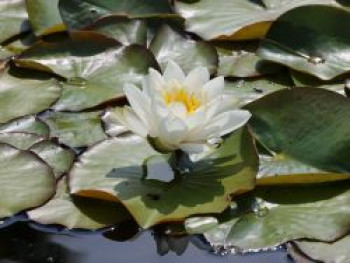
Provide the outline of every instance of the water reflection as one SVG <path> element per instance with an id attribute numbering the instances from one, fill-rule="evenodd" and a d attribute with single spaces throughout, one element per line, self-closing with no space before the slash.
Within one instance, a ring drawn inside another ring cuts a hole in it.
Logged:
<path id="1" fill-rule="evenodd" d="M 117 262 L 126 263 L 133 263 L 137 262 L 148 263 L 175 263 L 179 262 L 186 263 L 198 262 L 205 263 L 272 263 L 285 263 L 290 262 L 284 252 L 280 251 L 272 253 L 262 253 L 244 256 L 228 256 L 222 257 L 209 252 L 210 248 L 200 237 L 172 237 L 160 232 L 155 233 L 145 232 L 138 234 L 131 228 L 125 233 L 116 231 L 114 237 L 112 234 L 104 236 L 98 233 L 92 234 L 73 233 L 55 234 L 36 230 L 31 227 L 25 222 L 19 222 L 6 228 L 0 229 L 0 263 L 7 263 L 113 263 Z M 123 243 L 117 241 L 124 241 L 129 238 L 132 239 Z"/>

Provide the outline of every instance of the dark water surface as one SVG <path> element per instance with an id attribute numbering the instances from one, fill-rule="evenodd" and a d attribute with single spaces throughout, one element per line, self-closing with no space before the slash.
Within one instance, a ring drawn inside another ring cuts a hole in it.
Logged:
<path id="1" fill-rule="evenodd" d="M 40 231 L 31 227 L 25 222 L 19 222 L 8 227 L 0 229 L 0 262 L 3 263 L 135 263 L 139 262 L 146 263 L 195 263 L 193 262 L 205 263 L 291 263 L 284 250 L 240 256 L 220 256 L 200 249 L 191 242 L 188 246 L 186 250 L 181 256 L 177 256 L 174 252 L 170 252 L 164 256 L 160 256 L 157 252 L 157 246 L 153 236 L 150 232 L 144 232 L 134 238 L 130 241 L 122 242 L 117 242 L 106 238 L 99 234 L 81 234 L 73 233 L 57 234 Z"/>

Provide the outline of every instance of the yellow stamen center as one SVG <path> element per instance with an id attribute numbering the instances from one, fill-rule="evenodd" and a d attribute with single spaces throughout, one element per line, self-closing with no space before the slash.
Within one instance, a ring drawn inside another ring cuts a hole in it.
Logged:
<path id="1" fill-rule="evenodd" d="M 189 114 L 193 113 L 196 109 L 198 109 L 201 104 L 201 103 L 197 97 L 193 94 L 189 94 L 185 89 L 180 87 L 176 87 L 176 88 L 169 90 L 171 91 L 166 91 L 163 96 L 164 96 L 164 100 L 167 106 L 173 103 L 181 103 L 186 107 L 187 111 L 188 115 Z"/>

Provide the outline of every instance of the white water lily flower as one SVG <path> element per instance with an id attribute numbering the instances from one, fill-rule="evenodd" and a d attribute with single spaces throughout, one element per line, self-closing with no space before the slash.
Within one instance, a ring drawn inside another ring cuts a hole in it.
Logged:
<path id="1" fill-rule="evenodd" d="M 251 115 L 248 111 L 234 108 L 235 100 L 232 96 L 224 95 L 224 77 L 217 77 L 211 80 L 208 70 L 203 67 L 199 67 L 193 70 L 186 76 L 178 65 L 174 62 L 170 61 L 167 66 L 163 75 L 154 69 L 150 69 L 148 79 L 143 82 L 143 91 L 132 85 L 127 85 L 124 89 L 125 93 L 130 105 L 119 109 L 116 116 L 119 121 L 133 132 L 141 136 L 150 138 L 154 145 L 157 149 L 165 152 L 180 149 L 189 153 L 198 153 L 203 151 L 209 147 L 211 142 L 219 141 L 222 136 L 230 133 L 246 124 Z"/>

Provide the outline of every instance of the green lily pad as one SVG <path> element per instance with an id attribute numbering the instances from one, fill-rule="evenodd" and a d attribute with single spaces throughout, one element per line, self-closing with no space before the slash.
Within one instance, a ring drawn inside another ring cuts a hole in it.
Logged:
<path id="1" fill-rule="evenodd" d="M 237 100 L 238 106 L 243 106 L 247 104 L 263 97 L 278 90 L 287 89 L 292 85 L 292 83 L 288 76 L 284 74 L 280 74 L 275 76 L 268 76 L 263 78 L 251 79 L 242 79 L 227 81 L 225 81 L 225 93 L 234 96 Z"/>
<path id="2" fill-rule="evenodd" d="M 313 76 L 303 73 L 295 71 L 291 71 L 291 76 L 296 87 L 316 87 L 326 89 L 331 91 L 336 92 L 344 96 L 345 96 L 345 88 L 346 78 L 341 77 L 328 81 L 321 80 Z"/>
<path id="3" fill-rule="evenodd" d="M 94 230 L 119 223 L 129 218 L 128 212 L 119 204 L 91 199 L 74 198 L 69 195 L 66 176 L 59 180 L 55 196 L 43 206 L 35 209 L 28 212 L 28 216 L 32 220 L 42 224 L 55 224 L 62 225 L 70 229 L 85 229 Z"/>
<path id="4" fill-rule="evenodd" d="M 112 38 L 118 41 L 124 45 L 138 44 L 141 45 L 146 46 L 147 42 L 147 27 L 146 22 L 142 20 L 138 20 L 134 19 L 134 20 L 123 17 L 117 16 L 109 16 L 102 18 L 97 21 L 88 27 L 83 30 L 94 31 L 100 33 L 104 35 Z"/>
<path id="5" fill-rule="evenodd" d="M 0 133 L 0 143 L 3 143 L 8 144 L 18 149 L 24 150 L 28 150 L 30 147 L 39 142 L 45 140 L 45 137 L 35 134 L 19 132 L 9 132 L 5 133 Z"/>
<path id="6" fill-rule="evenodd" d="M 293 242 L 297 247 L 297 249 L 306 255 L 310 258 L 318 262 L 327 262 L 342 263 L 346 263 L 350 261 L 350 254 L 349 250 L 350 244 L 350 236 L 347 236 L 333 243 L 328 243 L 313 241 L 299 241 Z"/>
<path id="7" fill-rule="evenodd" d="M 350 196 L 349 183 L 317 184 L 308 186 L 298 187 L 272 187 L 258 188 L 256 195 L 256 200 L 252 204 L 253 211 L 242 216 L 233 215 L 232 219 L 205 233 L 206 238 L 216 246 L 221 246 L 235 248 L 245 251 L 272 248 L 291 240 L 304 238 L 321 240 L 326 241 L 332 241 L 344 235 L 350 228 L 350 210 L 349 206 Z"/>
<path id="8" fill-rule="evenodd" d="M 210 44 L 206 42 L 192 40 L 173 30 L 171 27 L 164 25 L 156 35 L 150 45 L 150 49 L 153 53 L 162 69 L 164 70 L 169 60 L 173 60 L 187 73 L 193 69 L 200 66 L 207 67 L 211 74 L 215 74 L 218 63 L 218 56 L 214 47 Z"/>
<path id="9" fill-rule="evenodd" d="M 276 166 L 271 166 L 272 170 L 267 174 L 278 174 L 282 164 L 286 166 L 282 169 L 286 171 L 306 173 L 305 166 L 301 166 L 300 169 L 296 166 L 289 168 L 290 160 L 297 161 L 324 171 L 335 173 L 349 173 L 350 169 L 350 165 L 346 157 L 350 152 L 350 113 L 350 103 L 348 99 L 336 93 L 322 89 L 309 87 L 311 88 L 299 88 L 287 89 L 275 92 L 247 105 L 246 109 L 250 110 L 253 116 L 250 120 L 250 124 L 254 133 L 259 141 L 273 155 L 279 155 L 283 156 L 285 162 L 281 162 Z M 321 176 L 329 176 L 322 173 L 314 175 Z M 278 176 L 274 178 L 278 181 Z"/>
<path id="10" fill-rule="evenodd" d="M 28 15 L 25 6 L 25 0 L 2 0 L 0 3 L 0 44 L 14 36 L 19 35 L 19 34 L 30 30 L 27 24 L 26 26 L 24 22 L 28 19 Z"/>
<path id="11" fill-rule="evenodd" d="M 59 7 L 61 15 L 64 21 L 70 29 L 79 29 L 88 26 L 100 18 L 110 15 L 118 15 L 130 18 L 169 17 L 177 17 L 172 11 L 168 0 L 158 0 L 155 4 L 154 0 L 120 0 L 116 1 L 112 0 L 59 0 Z"/>
<path id="12" fill-rule="evenodd" d="M 17 132 L 31 133 L 44 137 L 48 137 L 50 133 L 49 127 L 43 122 L 35 117 L 33 116 L 26 116 L 21 118 L 13 120 L 7 123 L 0 125 L 0 133 Z"/>
<path id="13" fill-rule="evenodd" d="M 54 108 L 59 111 L 67 110 L 74 111 L 90 108 L 114 99 L 119 99 L 124 96 L 123 89 L 126 83 L 140 84 L 143 78 L 148 72 L 149 67 L 158 67 L 153 55 L 146 48 L 139 46 L 133 46 L 123 47 L 116 41 L 99 34 L 91 32 L 76 32 L 71 34 L 71 38 L 65 40 L 61 42 L 39 42 L 22 54 L 20 58 L 15 61 L 18 65 L 53 72 L 67 79 L 63 84 L 63 91 L 60 100 L 55 104 Z"/>
<path id="14" fill-rule="evenodd" d="M 246 42 L 242 43 L 224 42 L 217 42 L 216 47 L 219 57 L 218 75 L 222 75 L 226 77 L 239 77 L 243 78 L 250 77 L 257 77 L 263 75 L 272 74 L 282 70 L 281 65 L 269 62 L 257 56 L 256 53 L 257 46 L 256 43 L 252 43 Z"/>
<path id="15" fill-rule="evenodd" d="M 61 18 L 58 8 L 58 4 L 59 0 L 49 0 L 51 1 L 43 0 L 25 0 L 25 1 L 30 23 L 34 30 L 36 35 L 48 34 L 65 30 L 66 28 Z"/>
<path id="16" fill-rule="evenodd" d="M 345 10 L 338 8 L 326 6 L 312 5 L 314 6 L 305 6 L 294 9 L 281 16 L 272 26 L 262 43 L 258 53 L 261 57 L 272 61 L 286 65 L 292 69 L 310 74 L 324 80 L 332 79 L 350 70 L 350 59 L 347 55 L 350 51 L 350 32 L 341 29 L 343 25 L 350 22 L 350 14 Z"/>
<path id="17" fill-rule="evenodd" d="M 41 205 L 47 201 L 52 196 L 55 191 L 55 180 L 51 168 L 34 154 L 27 151 L 22 151 L 5 144 L 0 144 L 0 218 L 9 217 L 21 211 Z"/>
<path id="18" fill-rule="evenodd" d="M 257 158 L 251 136 L 244 130 L 240 130 L 226 138 L 222 145 L 217 149 L 193 163 L 188 174 L 169 183 L 156 180 L 146 180 L 145 169 L 145 160 L 152 156 L 156 156 L 160 154 L 155 152 L 146 141 L 138 137 L 116 138 L 107 140 L 93 147 L 82 155 L 79 160 L 73 167 L 70 174 L 70 185 L 71 193 L 77 195 L 119 201 L 123 203 L 141 227 L 147 228 L 159 223 L 167 221 L 180 221 L 189 216 L 195 214 L 218 213 L 223 211 L 230 203 L 230 195 L 250 190 L 254 187 L 255 175 L 257 164 Z"/>
<path id="19" fill-rule="evenodd" d="M 6 72 L 3 72 L 0 76 L 0 106 L 1 110 L 0 115 L 0 123 L 5 123 L 16 118 L 27 115 L 40 112 L 50 107 L 61 95 L 61 88 L 59 84 L 56 80 L 52 79 L 40 80 L 24 78 L 17 78 L 12 76 Z"/>
<path id="20" fill-rule="evenodd" d="M 66 112 L 54 112 L 47 115 L 44 120 L 49 126 L 51 130 L 51 137 L 57 137 L 60 143 L 67 145 L 71 147 L 79 147 L 88 146 L 96 143 L 107 138 L 107 137 L 103 130 L 100 116 L 101 112 L 70 113 Z"/>
<path id="21" fill-rule="evenodd" d="M 119 108 L 110 108 L 106 110 L 106 111 L 102 116 L 101 118 L 103 122 L 103 126 L 106 134 L 107 134 L 112 137 L 117 136 L 130 132 L 130 130 L 122 124 L 119 121 L 116 117 L 115 111 L 119 110 L 117 109 Z"/>
<path id="22" fill-rule="evenodd" d="M 195 33 L 207 40 L 214 39 L 256 39 L 264 36 L 270 25 L 270 22 L 275 20 L 279 16 L 287 11 L 302 5 L 315 4 L 319 4 L 330 5 L 336 3 L 332 0 L 309 0 L 275 1 L 275 6 L 263 6 L 260 1 L 240 0 L 202 0 L 191 3 L 176 1 L 175 5 L 178 12 L 185 18 L 187 30 Z"/>
<path id="23" fill-rule="evenodd" d="M 68 172 L 73 164 L 75 155 L 71 150 L 62 147 L 48 140 L 44 140 L 37 143 L 30 147 L 29 150 L 33 152 L 43 159 L 46 163 L 52 167 L 55 177 L 57 178 L 61 177 L 64 173 Z"/>

